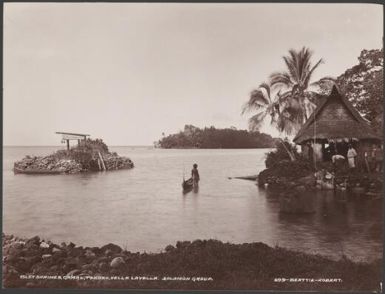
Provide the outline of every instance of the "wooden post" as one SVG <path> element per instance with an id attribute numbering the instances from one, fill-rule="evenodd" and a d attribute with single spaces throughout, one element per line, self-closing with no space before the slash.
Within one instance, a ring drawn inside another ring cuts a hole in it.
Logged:
<path id="1" fill-rule="evenodd" d="M 100 159 L 101 165 L 103 168 L 103 170 L 106 170 L 106 166 L 105 165 L 104 160 L 100 152 L 98 152 L 99 157 Z"/>
<path id="2" fill-rule="evenodd" d="M 69 140 L 67 138 L 66 142 L 67 140 L 67 150 L 71 149 L 70 148 Z"/>
<path id="3" fill-rule="evenodd" d="M 368 162 L 366 154 L 364 155 L 364 159 L 369 176 L 371 174 L 370 167 L 369 163 Z"/>

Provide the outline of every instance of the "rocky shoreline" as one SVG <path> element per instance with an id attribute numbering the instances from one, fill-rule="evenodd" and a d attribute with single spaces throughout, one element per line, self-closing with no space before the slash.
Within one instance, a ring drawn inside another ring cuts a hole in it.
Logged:
<path id="1" fill-rule="evenodd" d="M 286 213 L 314 213 L 314 196 L 316 191 L 321 190 L 333 190 L 338 201 L 346 201 L 350 197 L 362 196 L 368 199 L 382 199 L 383 191 L 383 182 L 382 173 L 374 173 L 370 174 L 361 172 L 353 172 L 351 173 L 342 171 L 336 174 L 329 168 L 314 170 L 307 162 L 299 160 L 293 161 L 283 160 L 266 169 L 259 173 L 257 181 L 259 186 L 268 188 L 278 194 L 280 198 L 280 211 Z"/>
<path id="2" fill-rule="evenodd" d="M 3 234 L 3 285 L 7 288 L 131 288 L 154 289 L 229 289 L 312 290 L 378 290 L 382 271 L 382 260 L 369 263 L 355 263 L 343 257 L 338 262 L 322 256 L 305 254 L 278 247 L 273 248 L 261 243 L 230 244 L 215 240 L 201 240 L 177 242 L 176 246 L 169 245 L 160 253 L 133 253 L 111 243 L 101 247 L 81 247 L 72 243 L 59 245 L 36 237 L 25 239 Z"/>

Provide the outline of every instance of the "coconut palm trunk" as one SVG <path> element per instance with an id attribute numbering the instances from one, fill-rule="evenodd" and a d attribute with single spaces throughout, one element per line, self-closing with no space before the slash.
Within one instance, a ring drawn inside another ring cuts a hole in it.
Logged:
<path id="1" fill-rule="evenodd" d="M 291 161 L 295 161 L 296 159 L 294 153 L 292 152 L 286 147 L 285 142 L 284 140 L 280 139 L 279 140 L 281 144 L 282 144 L 286 151 Z"/>

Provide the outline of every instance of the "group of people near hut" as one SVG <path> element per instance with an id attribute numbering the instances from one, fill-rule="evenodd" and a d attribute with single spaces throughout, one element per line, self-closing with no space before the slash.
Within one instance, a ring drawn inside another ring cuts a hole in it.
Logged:
<path id="1" fill-rule="evenodd" d="M 343 141 L 339 142 L 330 141 L 323 146 L 322 155 L 323 161 L 331 161 L 335 167 L 343 165 L 347 163 L 347 165 L 351 171 L 356 169 L 358 165 L 358 153 L 352 141 L 348 142 Z M 368 172 L 381 172 L 383 164 L 383 152 L 381 144 L 374 144 L 361 151 L 361 160 L 363 164 L 364 169 Z M 313 157 L 312 150 L 311 146 L 309 146 L 309 158 Z M 363 159 L 362 157 L 363 152 Z"/>
<path id="2" fill-rule="evenodd" d="M 354 174 L 361 176 L 362 172 L 373 173 L 377 173 L 382 172 L 383 162 L 383 154 L 382 145 L 377 144 L 362 146 L 353 146 L 352 142 L 346 142 L 347 149 L 345 154 L 341 154 L 342 148 L 335 148 L 334 142 L 330 141 L 324 150 L 323 155 L 331 149 L 332 154 L 328 159 L 332 162 L 333 167 L 325 165 L 315 173 L 317 187 L 321 189 L 346 189 L 351 183 L 349 182 L 350 176 L 346 178 L 347 174 L 344 173 L 348 171 L 349 175 Z M 362 175 L 362 178 L 367 178 L 367 175 Z M 339 176 L 339 182 L 335 181 Z"/>
<path id="3" fill-rule="evenodd" d="M 356 167 L 356 158 L 358 154 L 357 153 L 353 146 L 349 144 L 348 147 L 348 149 L 346 153 L 347 160 L 349 168 L 350 169 L 355 169 Z M 334 166 L 336 166 L 338 161 L 343 160 L 345 160 L 345 157 L 342 155 L 337 153 L 333 155 L 332 155 L 331 159 Z"/>

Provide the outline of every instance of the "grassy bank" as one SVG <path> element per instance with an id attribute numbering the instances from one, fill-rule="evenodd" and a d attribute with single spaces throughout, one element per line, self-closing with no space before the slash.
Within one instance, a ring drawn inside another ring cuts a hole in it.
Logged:
<path id="1" fill-rule="evenodd" d="M 334 261 L 325 257 L 300 253 L 277 247 L 273 248 L 262 243 L 236 244 L 225 243 L 215 240 L 197 240 L 193 242 L 178 242 L 175 247 L 168 245 L 163 252 L 154 254 L 142 253 L 135 253 L 123 250 L 118 245 L 110 244 L 100 247 L 81 247 L 71 243 L 59 245 L 43 241 L 36 237 L 27 240 L 3 234 L 3 285 L 8 288 L 16 287 L 61 288 L 136 288 L 169 289 L 258 289 L 293 290 L 378 290 L 381 279 L 382 260 L 370 263 L 356 263 L 346 259 Z M 299 280 L 278 281 L 279 278 L 294 279 L 315 279 L 300 282 Z M 319 279 L 339 279 L 334 282 Z M 60 280 L 54 277 L 61 276 Z"/>

